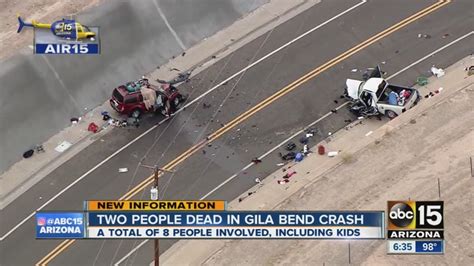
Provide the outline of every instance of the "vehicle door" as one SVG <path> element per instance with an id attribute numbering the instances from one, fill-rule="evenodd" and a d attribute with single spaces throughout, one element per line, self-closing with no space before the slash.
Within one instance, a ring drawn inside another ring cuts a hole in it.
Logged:
<path id="1" fill-rule="evenodd" d="M 385 74 L 380 68 L 378 64 L 376 67 L 371 69 L 367 69 L 365 73 L 363 75 L 363 79 L 366 81 L 371 78 L 383 78 L 384 73 Z"/>
<path id="2" fill-rule="evenodd" d="M 142 100 L 141 102 L 139 97 L 142 95 L 139 93 L 129 93 L 125 98 L 124 105 L 125 103 L 126 108 L 132 110 L 138 107 L 139 108 L 144 109 L 144 106 L 142 106 L 143 101 Z"/>

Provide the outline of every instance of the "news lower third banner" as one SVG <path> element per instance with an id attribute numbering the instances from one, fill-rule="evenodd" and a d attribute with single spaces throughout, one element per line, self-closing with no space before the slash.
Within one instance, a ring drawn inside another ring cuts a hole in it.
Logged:
<path id="1" fill-rule="evenodd" d="M 75 235 L 69 238 L 90 238 L 94 239 L 103 238 L 127 239 L 133 238 L 216 239 L 383 239 L 385 230 L 384 212 L 380 211 L 371 212 L 367 211 L 165 211 L 88 211 L 74 214 L 78 217 L 82 217 L 86 222 L 84 228 L 85 235 Z M 37 234 L 37 238 L 66 238 L 57 233 L 74 231 L 70 227 L 77 226 L 70 220 L 66 220 L 72 213 L 56 213 L 58 220 L 49 225 L 59 227 L 58 229 L 44 229 L 42 234 Z M 39 227 L 39 217 L 44 214 L 37 213 L 37 227 Z M 44 232 L 56 233 L 50 236 Z M 41 226 L 48 226 L 47 223 Z"/>
<path id="2" fill-rule="evenodd" d="M 92 200 L 84 202 L 84 210 L 87 211 L 223 211 L 227 209 L 227 202 L 222 200 L 206 201 L 186 201 L 182 200 L 172 201 L 146 201 L 138 200 L 116 201 Z"/>

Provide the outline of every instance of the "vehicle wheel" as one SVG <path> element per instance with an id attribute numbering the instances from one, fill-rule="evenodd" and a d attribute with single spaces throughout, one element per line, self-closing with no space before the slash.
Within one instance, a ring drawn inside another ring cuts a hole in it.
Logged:
<path id="1" fill-rule="evenodd" d="M 388 109 L 385 113 L 386 116 L 391 120 L 397 117 L 397 114 L 393 111 L 389 110 Z"/>
<path id="2" fill-rule="evenodd" d="M 139 109 L 135 109 L 131 114 L 130 116 L 134 118 L 139 118 L 141 115 L 141 110 Z"/>

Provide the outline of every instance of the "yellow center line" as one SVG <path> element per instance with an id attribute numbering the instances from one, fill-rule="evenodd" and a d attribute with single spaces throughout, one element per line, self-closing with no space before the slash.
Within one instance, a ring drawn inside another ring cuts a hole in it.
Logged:
<path id="1" fill-rule="evenodd" d="M 285 87 L 235 118 L 224 126 L 220 128 L 210 135 L 206 139 L 201 141 L 190 148 L 163 167 L 165 169 L 172 169 L 192 155 L 207 144 L 218 138 L 240 123 L 272 103 L 321 73 L 381 39 L 419 19 L 450 3 L 452 0 L 439 0 L 438 2 L 426 8 L 403 20 L 362 42 L 322 65 L 316 68 Z M 75 239 L 63 241 L 55 248 L 39 261 L 35 265 L 46 265 L 75 242 Z M 119 200 L 126 200 L 130 199 L 153 182 L 153 175 L 143 181 L 120 198 Z"/>

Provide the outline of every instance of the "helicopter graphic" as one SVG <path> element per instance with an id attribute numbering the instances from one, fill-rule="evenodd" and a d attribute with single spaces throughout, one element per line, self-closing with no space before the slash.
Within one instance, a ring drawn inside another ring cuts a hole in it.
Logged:
<path id="1" fill-rule="evenodd" d="M 39 28 L 46 29 L 50 29 L 53 34 L 58 37 L 70 40 L 76 40 L 89 39 L 93 41 L 96 35 L 96 33 L 90 30 L 87 26 L 83 25 L 76 21 L 72 19 L 63 19 L 56 21 L 51 24 L 45 23 L 40 23 L 34 20 L 30 23 L 25 22 L 18 14 L 18 19 L 19 25 L 17 33 L 20 33 L 24 26 L 25 27 Z"/>

